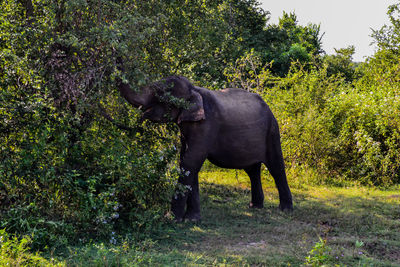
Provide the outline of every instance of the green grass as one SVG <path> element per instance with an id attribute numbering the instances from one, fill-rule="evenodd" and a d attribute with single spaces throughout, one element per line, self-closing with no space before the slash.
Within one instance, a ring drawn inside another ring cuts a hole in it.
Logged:
<path id="1" fill-rule="evenodd" d="M 242 171 L 210 171 L 201 173 L 201 200 L 203 221 L 198 224 L 187 223 L 175 224 L 168 222 L 161 228 L 149 234 L 149 238 L 136 243 L 130 237 L 118 237 L 119 244 L 115 245 L 95 243 L 81 247 L 70 248 L 59 260 L 69 266 L 194 266 L 305 266 L 307 256 L 309 265 L 319 266 L 323 264 L 330 266 L 400 266 L 400 189 L 380 190 L 374 188 L 354 187 L 297 186 L 292 189 L 295 206 L 294 213 L 284 213 L 278 210 L 278 195 L 271 178 L 264 174 L 265 209 L 248 209 L 250 198 L 249 182 L 247 176 Z"/>

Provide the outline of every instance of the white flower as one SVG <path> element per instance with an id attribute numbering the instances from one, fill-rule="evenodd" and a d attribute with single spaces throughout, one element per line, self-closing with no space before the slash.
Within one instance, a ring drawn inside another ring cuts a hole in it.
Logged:
<path id="1" fill-rule="evenodd" d="M 110 243 L 115 245 L 117 241 L 113 235 L 110 240 Z"/>

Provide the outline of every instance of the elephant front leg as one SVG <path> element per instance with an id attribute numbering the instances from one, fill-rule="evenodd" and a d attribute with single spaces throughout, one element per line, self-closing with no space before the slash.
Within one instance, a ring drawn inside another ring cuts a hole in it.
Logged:
<path id="1" fill-rule="evenodd" d="M 192 221 L 198 221 L 201 219 L 200 210 L 199 184 L 198 179 L 198 173 L 200 169 L 206 158 L 205 153 L 201 153 L 201 150 L 196 150 L 193 146 L 193 149 L 185 151 L 181 154 L 181 174 L 178 181 L 178 186 L 174 196 L 173 197 L 171 205 L 171 210 L 173 213 L 177 222 L 181 222 L 185 219 Z"/>
<path id="2" fill-rule="evenodd" d="M 200 209 L 200 202 L 199 189 L 198 174 L 196 174 L 194 178 L 192 187 L 190 191 L 188 193 L 188 197 L 186 202 L 187 206 L 186 207 L 186 211 L 184 217 L 185 220 L 188 220 L 193 222 L 197 222 L 201 220 Z"/>
<path id="3" fill-rule="evenodd" d="M 172 200 L 171 206 L 171 210 L 173 213 L 176 221 L 179 222 L 183 221 L 185 219 L 192 221 L 197 221 L 201 219 L 200 212 L 200 201 L 199 194 L 198 175 L 198 171 L 192 169 L 192 170 L 182 167 L 182 174 L 179 179 L 177 188 Z"/>
<path id="4" fill-rule="evenodd" d="M 175 221 L 179 222 L 183 221 L 185 213 L 185 208 L 189 193 L 188 194 L 188 190 L 190 190 L 190 186 L 189 184 L 185 184 L 182 182 L 186 179 L 184 179 L 180 177 L 178 181 L 178 185 L 175 191 L 175 193 L 172 199 L 171 204 L 171 210 L 175 218 Z"/>

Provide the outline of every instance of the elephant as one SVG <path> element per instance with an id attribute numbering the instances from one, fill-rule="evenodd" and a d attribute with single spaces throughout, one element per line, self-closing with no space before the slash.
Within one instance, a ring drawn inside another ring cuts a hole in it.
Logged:
<path id="1" fill-rule="evenodd" d="M 278 123 L 269 107 L 258 94 L 252 93 L 242 89 L 229 88 L 221 90 L 210 90 L 193 85 L 187 78 L 180 76 L 170 76 L 159 81 L 145 86 L 138 92 L 133 91 L 127 83 L 120 82 L 118 86 L 121 96 L 136 108 L 140 108 L 143 112 L 143 118 L 156 122 L 174 122 L 179 126 L 181 143 L 180 158 L 180 166 L 182 173 L 177 182 L 189 188 L 186 193 L 175 194 L 171 203 L 171 210 L 177 222 L 185 220 L 194 221 L 201 221 L 200 208 L 198 173 L 206 159 L 219 167 L 233 169 L 243 169 L 251 179 L 251 201 L 249 205 L 252 208 L 263 208 L 264 197 L 260 175 L 262 162 L 266 166 L 273 177 L 278 190 L 281 210 L 293 210 L 292 196 L 287 181 L 281 146 Z M 175 99 L 183 100 L 186 105 L 180 105 L 166 99 L 171 96 Z"/>

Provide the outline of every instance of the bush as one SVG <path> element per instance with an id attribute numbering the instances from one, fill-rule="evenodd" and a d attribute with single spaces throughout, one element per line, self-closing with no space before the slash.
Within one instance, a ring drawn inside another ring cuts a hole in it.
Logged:
<path id="1" fill-rule="evenodd" d="M 399 107 L 399 96 L 390 93 L 385 89 L 379 88 L 365 88 L 355 89 L 349 92 L 336 95 L 332 100 L 329 108 L 331 115 L 331 119 L 339 124 L 337 136 L 337 155 L 335 165 L 340 168 L 347 177 L 356 179 L 365 184 L 384 185 L 396 184 L 400 182 L 399 177 L 400 166 L 399 157 L 400 140 Z"/>
<path id="2" fill-rule="evenodd" d="M 0 266 L 62 266 L 65 264 L 57 262 L 53 259 L 51 261 L 47 260 L 41 256 L 37 253 L 31 253 L 29 246 L 32 242 L 31 238 L 27 236 L 20 238 L 10 236 L 3 228 L 0 232 Z"/>
<path id="3" fill-rule="evenodd" d="M 112 89 L 116 87 L 116 78 L 130 79 L 132 88 L 136 88 L 147 81 L 163 74 L 160 56 L 165 47 L 149 45 L 157 42 L 164 32 L 161 21 L 166 18 L 151 9 L 146 12 L 147 3 L 125 5 L 106 1 L 95 3 L 84 1 L 33 1 L 1 1 L 0 6 L 0 167 L 0 228 L 6 228 L 11 233 L 32 235 L 32 248 L 38 249 L 61 246 L 71 241 L 79 241 L 95 238 L 115 239 L 113 231 L 134 228 L 139 235 L 147 228 L 160 221 L 167 212 L 175 181 L 176 129 L 171 126 L 159 126 L 140 122 L 136 113 L 129 108 Z M 110 113 L 135 129 L 130 132 L 122 132 L 100 118 L 99 103 Z M 134 69 L 123 76 L 116 66 L 116 57 L 124 54 L 129 69 Z"/>
<path id="4" fill-rule="evenodd" d="M 139 233 L 161 219 L 168 209 L 176 176 L 174 170 L 176 155 L 174 135 L 167 136 L 175 131 L 171 126 L 164 127 L 133 122 L 141 132 L 129 134 L 115 128 L 107 122 L 98 119 L 83 123 L 81 114 L 59 113 L 50 106 L 44 100 L 36 99 L 32 101 L 26 100 L 10 102 L 2 112 L 3 119 L 1 127 L 8 134 L 0 136 L 0 212 L 1 218 L 0 227 L 15 233 L 33 235 L 33 248 L 43 248 L 48 245 L 52 246 L 63 245 L 69 240 L 96 238 L 109 238 L 115 229 L 134 228 Z M 132 119 L 136 118 L 135 113 L 131 113 Z M 13 128 L 9 122 L 15 123 Z M 5 92 L 1 96 L 6 97 Z"/>
<path id="5" fill-rule="evenodd" d="M 249 54 L 237 61 L 237 68 L 229 67 L 226 72 L 231 82 L 235 84 L 244 85 L 246 89 L 260 93 L 270 106 L 279 122 L 281 134 L 282 145 L 286 164 L 289 168 L 298 169 L 298 174 L 310 172 L 304 170 L 309 168 L 317 171 L 320 175 L 314 177 L 313 183 L 337 183 L 344 179 L 364 184 L 387 186 L 400 183 L 400 110 L 398 90 L 398 82 L 386 79 L 380 82 L 369 71 L 376 71 L 376 63 L 373 59 L 369 64 L 362 66 L 364 77 L 350 84 L 341 73 L 331 75 L 326 66 L 319 68 L 307 66 L 307 71 L 300 63 L 294 63 L 286 77 L 282 78 L 275 77 L 268 72 L 269 64 L 265 66 L 260 66 L 257 55 Z M 259 71 L 252 71 L 248 76 L 246 66 L 256 66 Z M 394 65 L 387 71 L 393 71 L 398 68 Z M 295 170 L 288 173 L 296 174 Z M 375 67 L 368 65 L 373 63 Z"/>
<path id="6" fill-rule="evenodd" d="M 390 87 L 363 87 L 358 84 L 354 87 L 346 82 L 339 76 L 327 76 L 325 68 L 305 73 L 301 70 L 294 72 L 280 82 L 272 91 L 276 96 L 271 99 L 272 110 L 276 109 L 277 117 L 281 121 L 283 146 L 290 166 L 304 164 L 332 177 L 344 177 L 364 184 L 385 185 L 400 183 L 399 176 L 400 166 L 399 162 L 400 134 L 399 113 L 399 97 L 394 89 L 395 83 Z M 267 100 L 272 93 L 267 93 Z"/>

